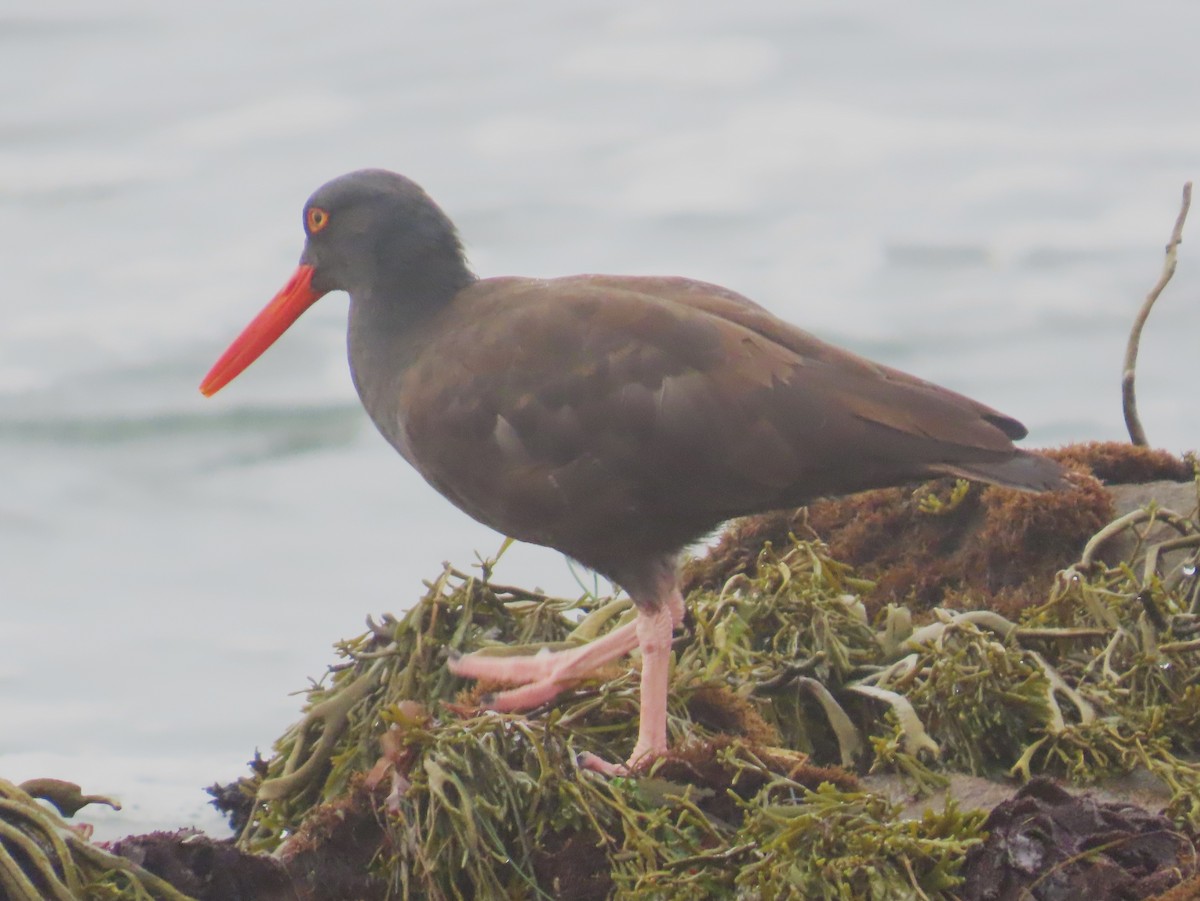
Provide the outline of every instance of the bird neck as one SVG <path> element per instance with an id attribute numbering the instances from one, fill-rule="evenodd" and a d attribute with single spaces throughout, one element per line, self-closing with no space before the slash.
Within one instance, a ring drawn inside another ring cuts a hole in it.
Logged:
<path id="1" fill-rule="evenodd" d="M 353 382 L 365 408 L 380 430 L 402 453 L 400 432 L 403 426 L 396 421 L 397 412 L 396 403 L 404 376 L 428 343 L 430 327 L 438 312 L 446 308 L 462 290 L 475 281 L 475 277 L 464 267 L 456 277 L 434 284 L 408 285 L 402 290 L 391 289 L 385 293 L 371 289 L 351 293 L 349 306 L 348 353 Z"/>
<path id="2" fill-rule="evenodd" d="M 476 279 L 464 265 L 460 270 L 440 273 L 424 273 L 420 279 L 406 278 L 395 288 L 393 280 L 375 279 L 367 285 L 350 288 L 349 325 L 352 335 L 357 332 L 364 340 L 379 337 L 384 340 L 393 335 L 407 333 L 450 303 L 457 294 Z"/>

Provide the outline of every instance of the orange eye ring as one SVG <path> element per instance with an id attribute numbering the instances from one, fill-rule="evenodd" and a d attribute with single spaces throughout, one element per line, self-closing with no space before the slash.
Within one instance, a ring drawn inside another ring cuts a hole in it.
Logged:
<path id="1" fill-rule="evenodd" d="M 317 207 L 310 207 L 306 213 L 306 222 L 307 228 L 310 234 L 314 234 L 320 231 L 327 226 L 330 217 L 326 210 Z"/>

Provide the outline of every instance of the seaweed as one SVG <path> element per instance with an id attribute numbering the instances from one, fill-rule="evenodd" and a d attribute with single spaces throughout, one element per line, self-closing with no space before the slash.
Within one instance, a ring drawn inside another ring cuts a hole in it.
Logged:
<path id="1" fill-rule="evenodd" d="M 473 572 L 445 566 L 403 617 L 386 616 L 336 647 L 337 661 L 308 690 L 303 716 L 242 781 L 212 790 L 237 825 L 240 866 L 273 859 L 257 884 L 285 884 L 303 899 L 353 897 L 707 898 L 711 897 L 958 898 L 969 860 L 988 872 L 1004 860 L 981 859 L 985 812 L 949 806 L 912 819 L 883 795 L 864 789 L 857 773 L 896 774 L 916 795 L 946 786 L 951 775 L 969 773 L 1014 785 L 1048 775 L 1077 786 L 1103 786 L 1124 775 L 1146 773 L 1161 790 L 1171 840 L 1149 864 L 1140 856 L 1138 883 L 1168 888 L 1196 873 L 1194 838 L 1200 827 L 1200 615 L 1196 570 L 1200 533 L 1195 514 L 1150 506 L 1095 527 L 1033 604 L 988 610 L 994 596 L 966 586 L 952 595 L 954 606 L 865 602 L 879 586 L 812 537 L 767 542 L 722 582 L 694 589 L 674 647 L 668 726 L 672 750 L 640 777 L 605 779 L 576 765 L 581 752 L 622 759 L 635 741 L 638 702 L 637 657 L 580 681 L 552 703 L 519 715 L 483 710 L 489 687 L 456 678 L 444 664 L 454 652 L 525 653 L 587 641 L 635 615 L 627 598 L 556 598 L 494 581 L 495 560 L 483 560 Z M 173 874 L 188 861 L 186 839 L 158 857 L 133 839 L 102 850 L 16 789 L 2 785 L 4 889 L 10 897 L 176 898 L 216 896 Z M 1028 536 L 1072 517 L 1065 509 L 1043 518 L 1018 498 L 977 496 L 956 486 L 943 501 L 904 497 L 905 515 L 943 521 L 989 504 L 992 541 Z M 65 814 L 96 798 L 46 784 Z M 1048 856 L 1063 872 L 1091 874 L 1076 858 Z M 1106 563 L 1103 551 L 1128 535 L 1126 559 Z M 1103 837 L 1072 837 L 1084 850 L 1103 846 Z M 1113 848 L 1104 867 L 1134 859 Z M 1017 569 L 1020 555 L 1009 547 L 1007 567 Z M 1129 821 L 1139 836 L 1151 821 Z M 1075 498 L 1094 515 L 1087 492 Z"/>
<path id="2" fill-rule="evenodd" d="M 618 665 L 576 685 L 551 705 L 518 716 L 479 709 L 488 686 L 469 686 L 444 670 L 445 654 L 490 646 L 497 653 L 570 645 L 618 625 L 632 614 L 627 599 L 555 599 L 491 582 L 492 561 L 475 576 L 448 566 L 411 611 L 339 646 L 342 661 L 311 691 L 307 717 L 284 736 L 258 782 L 254 814 L 241 839 L 249 847 L 286 850 L 312 806 L 337 798 L 358 773 L 378 787 L 384 838 L 372 867 L 397 896 L 456 898 L 471 896 L 701 898 L 758 891 L 770 898 L 804 885 L 804 897 L 951 897 L 967 850 L 981 839 L 982 813 L 947 810 L 907 821 L 883 798 L 860 789 L 852 771 L 898 772 L 919 792 L 944 784 L 947 773 L 966 772 L 1001 780 L 1049 775 L 1083 786 L 1146 770 L 1164 786 L 1168 814 L 1180 830 L 1200 830 L 1200 764 L 1195 763 L 1200 687 L 1200 626 L 1194 607 L 1194 569 L 1139 545 L 1140 565 L 1100 563 L 1092 541 L 1038 603 L 1012 619 L 990 609 L 920 611 L 892 603 L 870 617 L 861 597 L 875 588 L 818 541 L 791 538 L 760 547 L 751 571 L 736 572 L 719 587 L 692 591 L 684 630 L 675 641 L 669 726 L 674 750 L 642 778 L 605 780 L 578 768 L 574 757 L 583 750 L 617 759 L 634 743 L 637 674 Z M 1191 517 L 1153 509 L 1100 528 L 1098 536 L 1143 526 L 1148 517 L 1175 522 L 1182 538 L 1197 534 Z M 962 491 L 923 515 L 955 515 Z M 1005 502 L 1012 515 L 1029 517 L 1021 504 Z"/>
<path id="3" fill-rule="evenodd" d="M 0 896 L 10 901 L 73 901 L 77 899 L 151 901 L 188 901 L 188 897 L 164 880 L 130 860 L 89 842 L 89 829 L 72 826 L 60 814 L 72 815 L 88 803 L 113 804 L 106 798 L 82 795 L 78 785 L 52 780 L 35 780 L 18 786 L 0 778 Z M 37 797 L 48 799 L 56 809 L 52 810 L 37 802 Z"/>

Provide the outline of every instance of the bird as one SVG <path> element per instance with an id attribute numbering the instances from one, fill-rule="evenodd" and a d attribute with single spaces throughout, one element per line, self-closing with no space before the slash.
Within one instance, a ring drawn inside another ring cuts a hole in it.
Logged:
<path id="1" fill-rule="evenodd" d="M 633 751 L 623 765 L 588 755 L 581 764 L 608 776 L 640 773 L 669 752 L 666 725 L 671 638 L 685 615 L 678 570 L 683 551 L 734 517 L 803 505 L 815 499 L 949 475 L 1034 492 L 1061 486 L 1062 467 L 1044 456 L 1013 446 L 1028 433 L 1020 422 L 972 399 L 824 342 L 730 289 L 684 277 L 589 274 L 557 278 L 477 277 L 470 268 L 457 228 L 415 181 L 381 168 L 340 175 L 317 189 L 303 206 L 304 249 L 292 278 L 229 346 L 200 384 L 209 397 L 239 375 L 321 297 L 336 290 L 349 294 L 347 345 L 352 379 L 366 412 L 384 438 L 432 487 L 472 518 L 513 539 L 554 548 L 622 587 L 636 607 L 635 619 L 580 647 L 520 656 L 448 653 L 448 667 L 459 676 L 510 686 L 486 697 L 486 706 L 507 712 L 543 706 L 599 668 L 637 649 L 641 656 L 639 729 Z"/>

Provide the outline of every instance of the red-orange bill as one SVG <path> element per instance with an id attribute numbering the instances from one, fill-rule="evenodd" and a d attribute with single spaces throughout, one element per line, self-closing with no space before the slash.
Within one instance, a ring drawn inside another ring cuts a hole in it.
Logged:
<path id="1" fill-rule="evenodd" d="M 311 265 L 301 264 L 289 281 L 233 342 L 211 369 L 200 385 L 200 391 L 206 396 L 211 396 L 235 378 L 252 363 L 291 326 L 302 313 L 324 294 L 311 287 L 314 270 Z"/>

